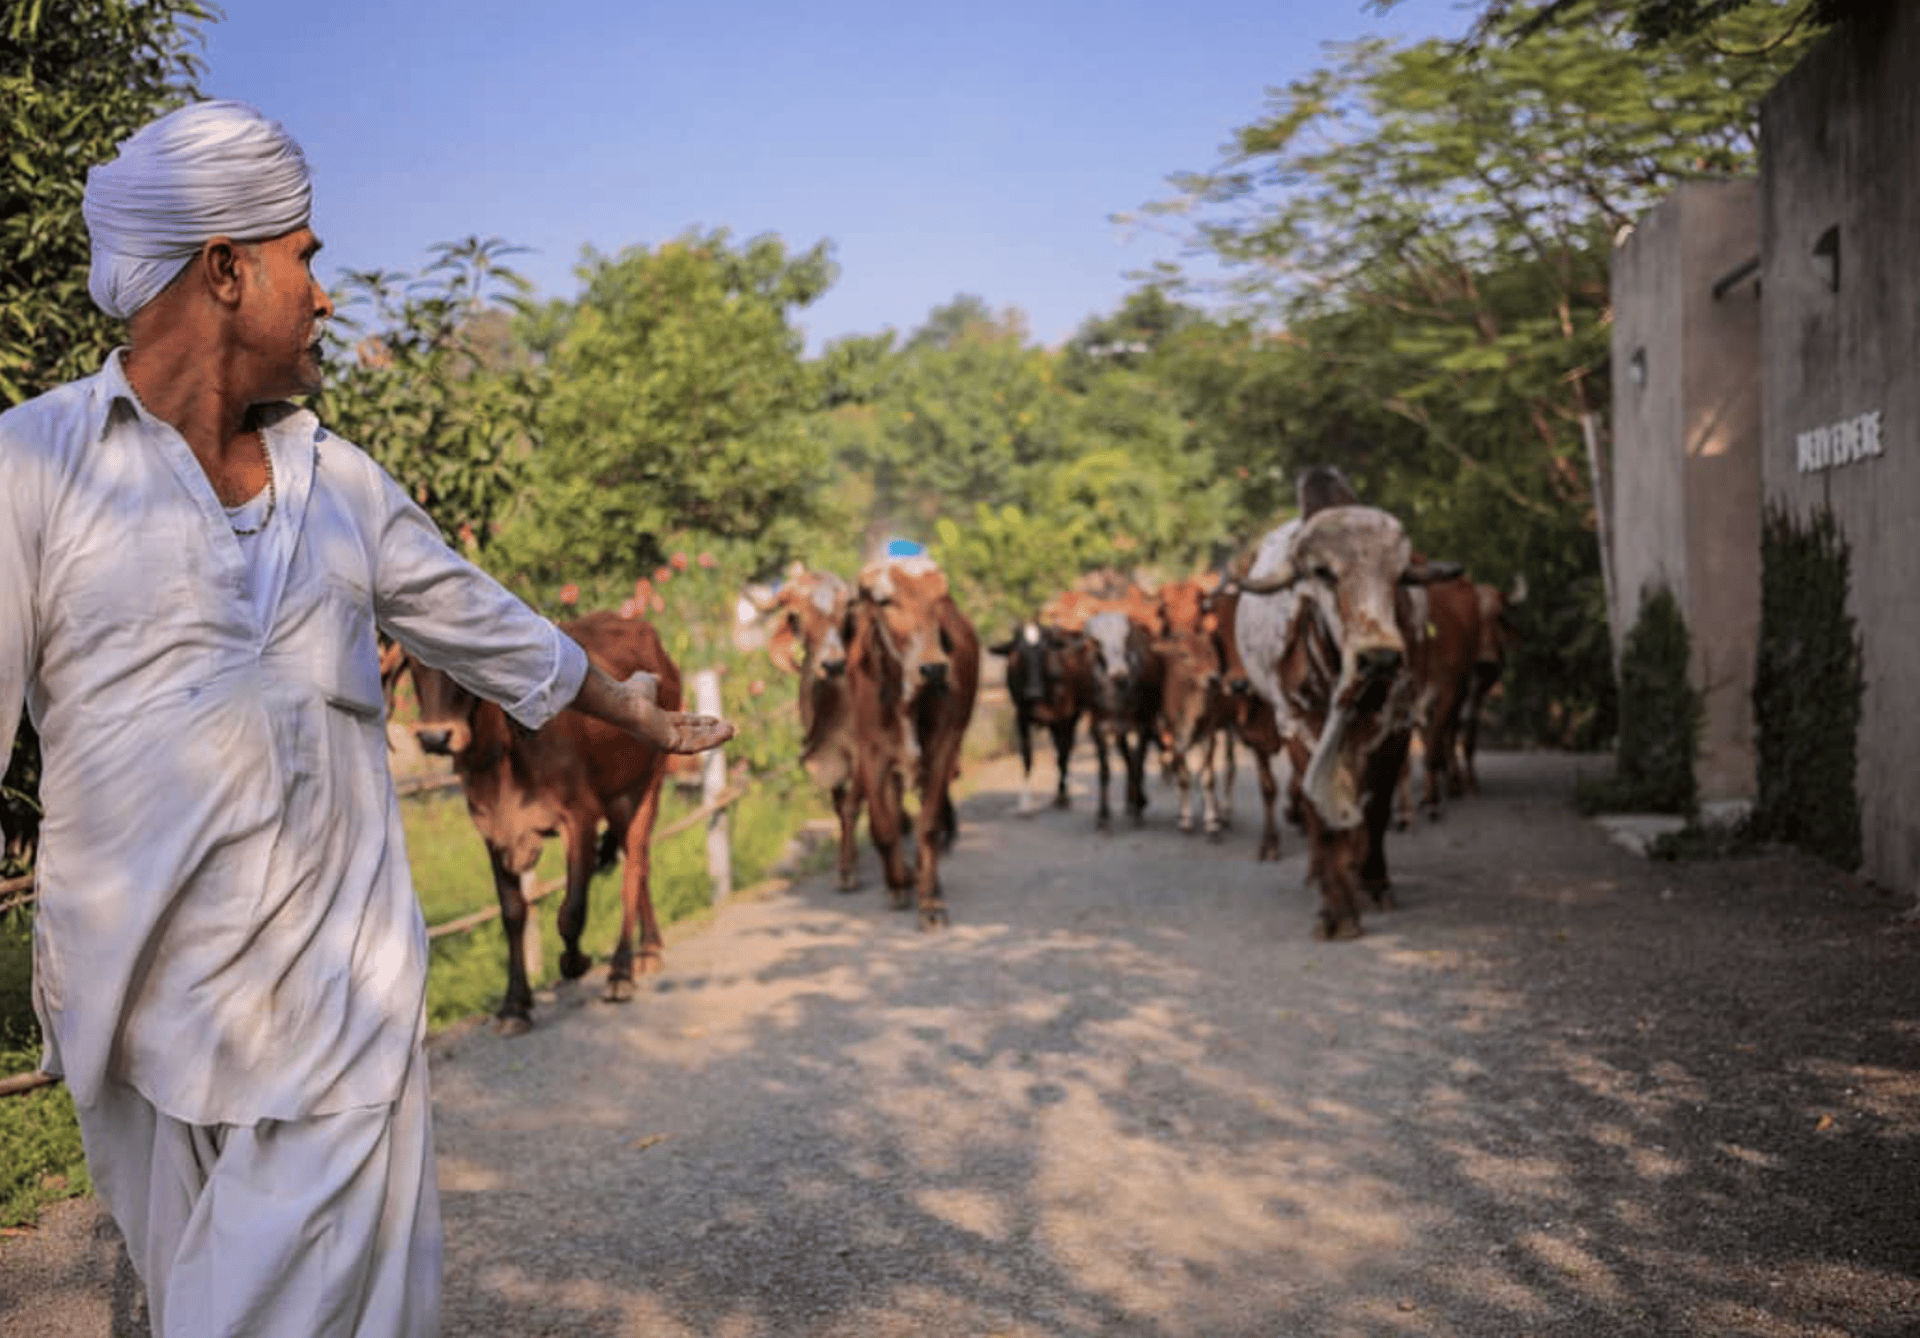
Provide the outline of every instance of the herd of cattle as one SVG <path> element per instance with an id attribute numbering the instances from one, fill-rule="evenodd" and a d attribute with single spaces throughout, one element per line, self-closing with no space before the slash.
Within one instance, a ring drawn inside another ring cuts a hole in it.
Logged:
<path id="1" fill-rule="evenodd" d="M 1115 758 L 1125 772 L 1123 803 L 1133 825 L 1142 824 L 1150 752 L 1179 788 L 1179 827 L 1216 832 L 1229 822 L 1236 740 L 1255 758 L 1265 814 L 1258 858 L 1279 858 L 1277 759 L 1286 754 L 1289 818 L 1305 830 L 1323 937 L 1358 936 L 1362 896 L 1392 906 L 1384 839 L 1395 815 L 1410 821 L 1413 756 L 1424 752 L 1421 806 L 1437 817 L 1445 794 L 1478 790 L 1474 759 L 1479 712 L 1513 638 L 1506 611 L 1525 597 L 1524 581 L 1507 593 L 1415 553 L 1398 519 L 1359 502 L 1338 471 L 1320 467 L 1300 477 L 1300 516 L 1266 535 L 1238 575 L 1205 574 L 1159 587 L 1064 593 L 986 652 L 1003 658 L 1025 778 L 1020 808 L 1033 810 L 1033 734 L 1043 726 L 1053 740 L 1057 771 L 1053 804 L 1067 807 L 1070 756 L 1084 720 L 1098 756 L 1097 826 L 1111 829 L 1110 779 Z M 979 691 L 983 645 L 934 562 L 917 556 L 869 563 L 853 581 L 797 567 L 776 594 L 758 603 L 774 662 L 798 677 L 805 771 L 830 795 L 839 820 L 838 879 L 843 890 L 855 887 L 861 810 L 896 908 L 916 907 L 923 928 L 947 923 L 939 866 L 957 833 L 951 790 Z M 577 978 L 591 963 L 579 946 L 591 873 L 622 854 L 622 930 L 609 968 L 609 997 L 630 995 L 634 969 L 657 969 L 663 947 L 648 890 L 649 846 L 666 760 L 652 749 L 572 711 L 530 734 L 438 672 L 392 652 L 384 664 L 389 685 L 410 672 L 421 707 L 414 733 L 425 750 L 450 756 L 491 856 L 510 955 L 502 1025 L 524 1028 L 533 1002 L 519 942 L 528 911 L 521 884 L 547 835 L 566 838 L 568 884 L 559 917 L 563 974 Z M 656 673 L 663 706 L 680 706 L 680 675 L 646 622 L 597 613 L 563 625 L 609 674 Z"/>

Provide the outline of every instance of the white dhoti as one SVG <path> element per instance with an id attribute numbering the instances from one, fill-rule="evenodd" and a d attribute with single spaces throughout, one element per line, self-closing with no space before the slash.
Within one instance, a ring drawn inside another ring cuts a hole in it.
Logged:
<path id="1" fill-rule="evenodd" d="M 426 1056 L 417 1048 L 398 1101 L 297 1121 L 264 1121 L 253 1126 L 187 1124 L 159 1112 L 134 1088 L 109 1081 L 97 1102 L 77 1111 L 95 1188 L 119 1224 L 146 1290 L 153 1338 L 430 1338 L 438 1332 L 441 1236 Z"/>

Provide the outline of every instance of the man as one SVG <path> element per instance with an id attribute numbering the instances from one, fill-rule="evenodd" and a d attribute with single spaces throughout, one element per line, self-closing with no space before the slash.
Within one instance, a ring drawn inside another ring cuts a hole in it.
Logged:
<path id="1" fill-rule="evenodd" d="M 727 721 L 660 710 L 644 675 L 619 683 L 590 668 L 580 647 L 445 545 L 433 523 L 371 459 L 286 400 L 320 388 L 318 329 L 332 307 L 313 275 L 307 167 L 285 130 L 243 104 L 211 101 L 157 119 L 89 175 L 83 207 L 94 247 L 90 291 L 130 337 L 96 373 L 0 415 L 0 757 L 25 699 L 42 741 L 44 806 L 33 983 L 51 1071 L 64 1074 L 76 1105 L 94 1183 L 124 1232 L 158 1338 L 427 1335 L 437 1331 L 440 1241 L 424 1041 L 425 932 L 412 891 L 386 751 L 375 627 L 534 728 L 571 704 L 670 751 L 699 752 L 732 737 Z"/>

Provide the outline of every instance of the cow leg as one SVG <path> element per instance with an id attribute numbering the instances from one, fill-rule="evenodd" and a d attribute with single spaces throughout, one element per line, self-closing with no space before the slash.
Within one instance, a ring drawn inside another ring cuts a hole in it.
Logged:
<path id="1" fill-rule="evenodd" d="M 1397 799 L 1395 807 L 1394 821 L 1397 830 L 1405 831 L 1411 828 L 1415 807 L 1412 795 L 1412 774 L 1413 760 L 1410 753 L 1403 762 L 1394 787 Z"/>
<path id="2" fill-rule="evenodd" d="M 563 943 L 560 966 L 563 977 L 572 981 L 583 975 L 591 968 L 592 958 L 579 948 L 588 913 L 590 881 L 599 863 L 600 844 L 595 833 L 596 822 L 569 813 L 564 823 L 563 832 L 567 861 L 565 894 L 557 917 L 559 930 Z M 610 820 L 609 834 L 619 840 L 620 833 Z"/>
<path id="3" fill-rule="evenodd" d="M 610 964 L 605 999 L 621 1003 L 633 997 L 636 962 L 633 945 L 637 928 L 639 933 L 638 972 L 643 975 L 655 974 L 663 969 L 664 941 L 651 899 L 650 888 L 651 840 L 659 809 L 664 778 L 664 763 L 656 761 L 647 787 L 624 834 L 624 864 L 622 884 L 622 922 L 619 936 Z"/>
<path id="4" fill-rule="evenodd" d="M 1054 808 L 1065 809 L 1070 805 L 1068 783 L 1069 766 L 1077 729 L 1077 717 L 1063 722 L 1056 722 L 1051 725 L 1057 764 L 1057 784 Z"/>
<path id="5" fill-rule="evenodd" d="M 1357 938 L 1364 932 L 1361 926 L 1357 895 L 1359 880 L 1357 874 L 1366 834 L 1364 827 L 1338 831 L 1323 831 L 1317 843 L 1320 847 L 1322 908 L 1317 931 L 1320 937 L 1330 940 Z"/>
<path id="6" fill-rule="evenodd" d="M 1360 852 L 1359 882 L 1381 909 L 1392 909 L 1394 904 L 1385 852 L 1385 837 L 1391 810 L 1391 779 L 1402 772 L 1410 740 L 1406 731 L 1387 736 L 1368 760 L 1364 780 L 1365 841 Z"/>
<path id="7" fill-rule="evenodd" d="M 832 789 L 832 797 L 840 828 L 837 862 L 837 888 L 843 893 L 856 891 L 859 887 L 858 864 L 857 826 L 861 800 L 859 788 L 850 782 L 844 781 Z"/>
<path id="8" fill-rule="evenodd" d="M 1276 814 L 1279 786 L 1274 772 L 1272 755 L 1258 748 L 1252 749 L 1263 806 L 1263 832 L 1256 859 L 1261 862 L 1276 861 L 1280 858 L 1280 837 Z"/>
<path id="9" fill-rule="evenodd" d="M 528 910 L 519 875 L 508 871 L 502 863 L 498 852 L 490 852 L 502 925 L 508 950 L 506 991 L 496 1015 L 498 1029 L 502 1035 L 518 1035 L 530 1030 L 533 998 L 527 974 L 522 936 L 527 927 Z"/>
<path id="10" fill-rule="evenodd" d="M 1233 825 L 1233 793 L 1237 777 L 1237 763 L 1235 739 L 1231 727 L 1222 723 L 1214 732 L 1221 748 L 1224 775 L 1219 793 L 1219 824 L 1222 829 L 1230 829 Z"/>
<path id="11" fill-rule="evenodd" d="M 1098 765 L 1099 796 L 1097 814 L 1097 828 L 1102 832 L 1111 831 L 1111 815 L 1108 796 L 1110 776 L 1110 769 L 1108 747 L 1109 741 L 1108 732 L 1096 723 L 1094 734 Z"/>
<path id="12" fill-rule="evenodd" d="M 1028 816 L 1037 809 L 1033 793 L 1033 756 L 1030 718 L 1023 709 L 1016 708 L 1016 733 L 1022 764 L 1022 783 L 1020 795 L 1014 811 L 1017 816 Z"/>
<path id="13" fill-rule="evenodd" d="M 1210 837 L 1218 837 L 1225 824 L 1222 817 L 1218 793 L 1219 777 L 1216 768 L 1217 731 L 1209 730 L 1205 736 L 1202 747 L 1202 762 L 1200 770 L 1201 799 L 1203 810 L 1203 828 Z"/>
<path id="14" fill-rule="evenodd" d="M 1144 827 L 1144 810 L 1147 804 L 1144 780 L 1148 749 L 1154 737 L 1151 730 L 1141 729 L 1122 736 L 1122 748 L 1126 755 L 1128 775 L 1127 807 L 1134 828 Z"/>
<path id="15" fill-rule="evenodd" d="M 910 903 L 910 890 L 914 881 L 914 872 L 902 847 L 904 834 L 903 779 L 895 770 L 883 776 L 872 785 L 868 805 L 869 832 L 874 846 L 880 857 L 893 909 L 906 909 Z"/>
<path id="16" fill-rule="evenodd" d="M 1164 769 L 1176 785 L 1179 792 L 1179 801 L 1176 826 L 1181 832 L 1189 834 L 1193 831 L 1194 778 L 1188 764 L 1189 760 L 1187 751 L 1176 744 L 1163 747 Z"/>
<path id="17" fill-rule="evenodd" d="M 950 923 L 939 877 L 939 849 L 952 847 L 953 806 L 949 790 L 952 780 L 957 773 L 962 734 L 956 730 L 946 733 L 936 745 L 928 760 L 927 776 L 932 789 L 925 797 L 915 820 L 919 860 L 915 874 L 920 927 L 925 930 L 944 926 Z M 930 814 L 938 817 L 939 827 L 929 822 Z"/>

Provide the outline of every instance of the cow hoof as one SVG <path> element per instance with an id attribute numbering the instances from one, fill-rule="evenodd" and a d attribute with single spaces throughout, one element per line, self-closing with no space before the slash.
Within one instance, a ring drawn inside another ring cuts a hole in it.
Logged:
<path id="1" fill-rule="evenodd" d="M 1057 809 L 1064 810 L 1070 808 L 1070 802 L 1069 797 L 1063 793 L 1056 796 L 1053 802 L 1053 807 Z"/>
<path id="2" fill-rule="evenodd" d="M 837 891 L 843 894 L 857 892 L 860 888 L 860 882 L 857 877 L 850 875 L 840 875 L 837 879 L 836 885 Z"/>
<path id="3" fill-rule="evenodd" d="M 921 907 L 919 924 L 923 931 L 943 928 L 949 925 L 948 913 L 944 906 Z"/>
<path id="4" fill-rule="evenodd" d="M 1280 860 L 1280 849 L 1278 840 L 1263 842 L 1259 848 L 1257 855 L 1257 862 L 1272 862 Z"/>
<path id="5" fill-rule="evenodd" d="M 1316 921 L 1315 928 L 1316 937 L 1328 941 L 1350 940 L 1360 938 L 1364 932 L 1357 918 L 1344 918 L 1337 920 L 1330 920 L 1323 915 Z"/>
<path id="6" fill-rule="evenodd" d="M 629 978 L 609 978 L 602 996 L 604 1001 L 610 1003 L 629 1003 L 634 997 L 636 988 L 634 981 Z"/>
<path id="7" fill-rule="evenodd" d="M 1369 895 L 1376 906 L 1384 910 L 1396 909 L 1396 903 L 1389 880 L 1363 880 L 1362 888 Z"/>
<path id="8" fill-rule="evenodd" d="M 496 1018 L 495 1027 L 497 1034 L 503 1037 L 513 1037 L 527 1034 L 532 1028 L 531 1019 L 525 1015 L 513 1014 L 511 1015 L 501 1015 Z"/>
<path id="9" fill-rule="evenodd" d="M 592 957 L 573 948 L 564 950 L 560 959 L 560 969 L 564 978 L 570 980 L 577 979 L 588 972 L 592 965 Z"/>
<path id="10" fill-rule="evenodd" d="M 664 971 L 664 957 L 658 950 L 643 950 L 637 960 L 637 971 L 640 976 L 650 976 L 659 974 Z"/>
<path id="11" fill-rule="evenodd" d="M 903 889 L 890 892 L 890 900 L 891 908 L 896 911 L 904 911 L 912 908 L 914 902 L 910 891 Z"/>

